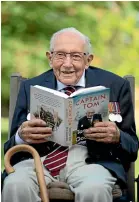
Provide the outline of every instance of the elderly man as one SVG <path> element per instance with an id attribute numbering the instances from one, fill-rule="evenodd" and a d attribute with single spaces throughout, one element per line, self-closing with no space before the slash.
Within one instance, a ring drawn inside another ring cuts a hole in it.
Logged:
<path id="1" fill-rule="evenodd" d="M 126 176 L 125 172 L 128 168 L 131 161 L 135 161 L 137 157 L 138 142 L 135 130 L 135 125 L 129 82 L 114 74 L 95 67 L 89 67 L 89 66 L 93 59 L 93 55 L 91 53 L 91 45 L 89 39 L 84 35 L 74 28 L 67 28 L 57 32 L 52 36 L 50 44 L 50 51 L 46 53 L 50 66 L 52 69 L 36 77 L 23 82 L 21 85 L 13 118 L 11 130 L 11 138 L 5 144 L 5 152 L 10 148 L 18 144 L 30 144 L 39 152 L 42 162 L 47 159 L 48 156 L 57 150 L 57 144 L 47 141 L 47 138 L 52 135 L 52 129 L 45 126 L 45 122 L 39 119 L 27 121 L 27 114 L 29 113 L 30 93 L 30 85 L 39 85 L 58 90 L 59 91 L 68 86 L 74 86 L 87 87 L 101 85 L 111 88 L 110 102 L 119 106 L 122 119 L 121 123 L 109 121 L 96 123 L 93 127 L 85 130 L 84 134 L 87 139 L 94 140 L 97 142 L 102 142 L 108 145 L 111 145 L 111 150 L 109 151 L 113 157 L 112 159 L 100 159 L 94 163 L 87 164 L 85 160 L 88 158 L 88 153 L 86 145 L 75 145 L 69 148 L 66 164 L 63 163 L 64 167 L 59 167 L 59 173 L 56 178 L 52 174 L 51 170 L 44 166 L 45 179 L 47 184 L 52 181 L 63 181 L 68 183 L 71 189 L 75 194 L 75 202 L 112 202 L 112 191 L 114 184 L 118 181 L 122 186 L 126 186 Z M 17 201 L 24 202 L 36 202 L 41 201 L 39 194 L 39 189 L 34 170 L 34 165 L 30 155 L 26 153 L 20 152 L 13 157 L 12 162 L 17 171 L 5 178 L 2 196 L 2 202 L 13 202 Z"/>

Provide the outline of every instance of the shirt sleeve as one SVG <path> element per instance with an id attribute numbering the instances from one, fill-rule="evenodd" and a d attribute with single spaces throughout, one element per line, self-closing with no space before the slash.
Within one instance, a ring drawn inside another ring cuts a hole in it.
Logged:
<path id="1" fill-rule="evenodd" d="M 15 143 L 16 145 L 23 144 L 28 144 L 28 143 L 21 139 L 19 135 L 19 129 L 18 129 L 15 136 Z"/>

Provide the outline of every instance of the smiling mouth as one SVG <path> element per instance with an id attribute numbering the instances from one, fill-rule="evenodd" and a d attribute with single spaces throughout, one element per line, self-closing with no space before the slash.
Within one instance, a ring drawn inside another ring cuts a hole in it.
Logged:
<path id="1" fill-rule="evenodd" d="M 76 71 L 61 71 L 62 73 L 67 74 L 71 74 L 75 72 Z"/>

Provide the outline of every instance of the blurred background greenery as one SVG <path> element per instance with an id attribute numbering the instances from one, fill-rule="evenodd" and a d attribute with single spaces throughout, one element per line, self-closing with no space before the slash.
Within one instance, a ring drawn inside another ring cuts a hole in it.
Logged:
<path id="1" fill-rule="evenodd" d="M 136 81 L 136 123 L 139 122 L 139 72 L 138 68 L 139 60 L 139 2 L 131 1 L 127 2 L 123 1 L 97 2 L 98 1 L 86 2 L 85 1 L 79 2 L 68 1 L 52 2 L 40 1 L 36 2 L 14 1 L 3 1 L 1 4 L 1 18 L 2 28 L 1 32 L 2 50 L 2 88 L 1 92 L 2 96 L 2 111 L 1 109 L 2 117 L 2 160 L 3 158 L 3 143 L 7 140 L 8 120 L 9 90 L 10 75 L 14 72 L 20 72 L 25 77 L 33 77 L 49 69 L 49 66 L 45 56 L 46 50 L 49 50 L 49 41 L 52 34 L 60 29 L 67 27 L 74 27 L 76 28 L 85 34 L 90 38 L 93 45 L 94 59 L 92 65 L 106 69 L 122 76 L 129 74 L 135 75 Z M 139 159 L 136 163 L 136 175 L 139 170 L 137 166 L 139 163 Z M 137 129 L 139 132 L 139 126 L 137 125 Z M 2 169 L 3 167 L 3 160 L 2 162 Z"/>
<path id="2" fill-rule="evenodd" d="M 93 51 L 95 56 L 92 64 L 114 72 L 122 76 L 126 74 L 131 74 L 136 76 L 136 82 L 139 86 L 139 72 L 138 68 L 139 58 L 139 2 L 117 2 L 113 1 L 109 2 L 72 2 L 74 1 L 47 2 L 43 1 L 37 2 L 6 1 L 2 3 L 2 71 L 2 116 L 7 116 L 9 92 L 9 78 L 12 72 L 19 72 L 26 77 L 32 77 L 46 71 L 49 67 L 44 53 L 49 49 L 49 41 L 52 34 L 61 28 L 73 26 L 88 36 L 89 36 L 93 45 Z"/>

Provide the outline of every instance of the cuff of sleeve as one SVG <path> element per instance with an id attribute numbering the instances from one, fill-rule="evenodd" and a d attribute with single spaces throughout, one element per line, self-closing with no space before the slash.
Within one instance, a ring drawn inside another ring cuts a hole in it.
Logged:
<path id="1" fill-rule="evenodd" d="M 20 130 L 18 129 L 15 136 L 15 143 L 16 145 L 23 144 L 28 144 L 28 143 L 21 139 L 18 132 Z"/>
<path id="2" fill-rule="evenodd" d="M 122 144 L 121 141 L 121 137 L 122 133 L 121 135 L 122 131 L 118 128 L 120 134 L 119 141 L 117 144 L 117 148 L 121 148 Z"/>

